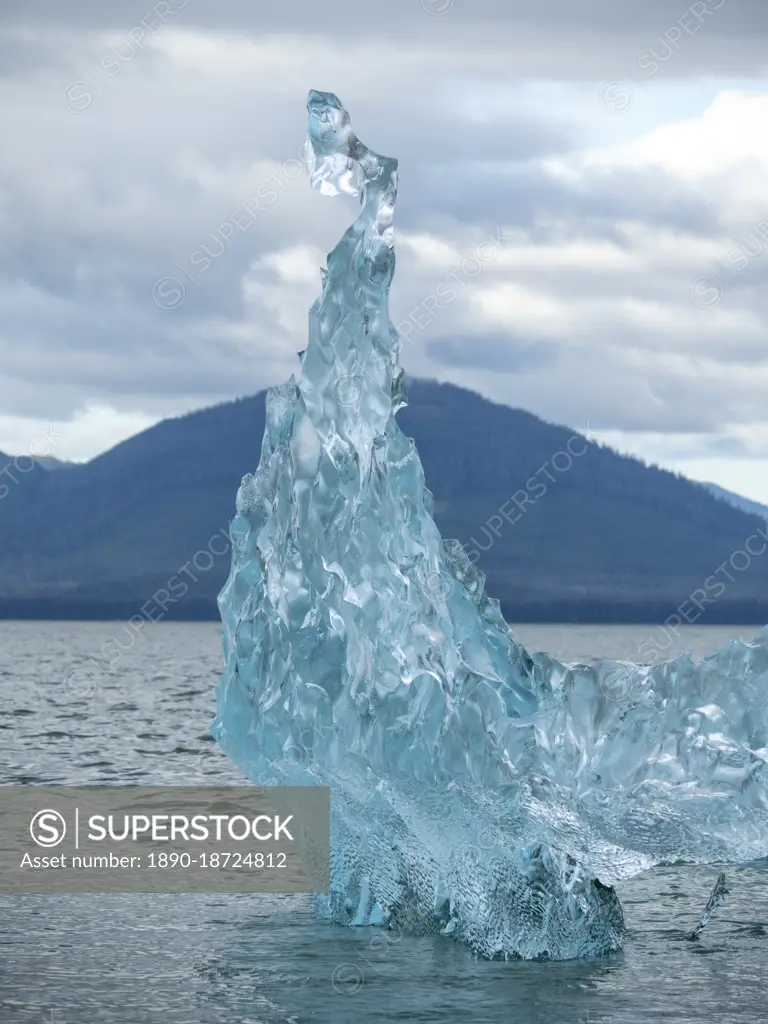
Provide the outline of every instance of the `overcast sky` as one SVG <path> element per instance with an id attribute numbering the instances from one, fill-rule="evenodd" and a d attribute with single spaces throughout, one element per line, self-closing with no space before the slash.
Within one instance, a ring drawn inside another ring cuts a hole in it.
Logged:
<path id="1" fill-rule="evenodd" d="M 53 424 L 57 458 L 85 460 L 160 419 L 278 384 L 299 368 L 296 353 L 305 346 L 308 308 L 319 290 L 319 267 L 356 211 L 353 199 L 328 199 L 310 189 L 300 161 L 309 87 L 336 92 L 350 111 L 356 132 L 368 146 L 401 160 L 392 313 L 404 334 L 402 360 L 408 374 L 454 382 L 547 419 L 592 432 L 618 448 L 768 503 L 768 5 L 757 0 L 644 0 L 497 0 L 294 1 L 210 0 L 2 0 L 0 33 L 0 451 L 23 453 Z"/>

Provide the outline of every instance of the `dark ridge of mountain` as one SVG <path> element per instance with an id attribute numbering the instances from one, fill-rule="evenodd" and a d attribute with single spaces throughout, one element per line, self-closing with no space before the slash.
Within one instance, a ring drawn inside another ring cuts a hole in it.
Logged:
<path id="1" fill-rule="evenodd" d="M 71 467 L 75 463 L 60 460 L 52 456 L 36 456 L 35 458 L 37 463 L 45 469 L 49 471 L 54 471 Z"/>
<path id="2" fill-rule="evenodd" d="M 702 486 L 717 498 L 723 500 L 733 507 L 762 518 L 768 518 L 768 506 L 764 505 L 723 488 L 718 485 L 711 483 L 702 484 Z"/>
<path id="3" fill-rule="evenodd" d="M 0 503 L 6 503 L 6 510 L 12 505 L 18 507 L 19 498 L 22 493 L 34 493 L 36 483 L 46 474 L 46 470 L 40 465 L 36 459 L 28 455 L 13 456 L 0 451 Z M 2 518 L 0 518 L 0 561 L 3 554 L 3 547 Z"/>
<path id="4" fill-rule="evenodd" d="M 459 538 L 487 575 L 489 595 L 499 598 L 510 621 L 659 622 L 685 605 L 687 621 L 742 623 L 768 621 L 768 559 L 749 554 L 749 565 L 729 568 L 729 561 L 766 523 L 711 496 L 701 485 L 588 441 L 574 432 L 453 385 L 416 380 L 408 386 L 410 405 L 397 415 L 401 428 L 416 441 L 435 504 L 435 518 L 444 538 Z M 70 618 L 216 618 L 215 598 L 230 568 L 227 531 L 240 478 L 258 465 L 265 418 L 263 393 L 162 422 L 83 465 L 70 465 L 65 472 L 47 472 L 37 465 L 0 505 L 0 616 Z"/>

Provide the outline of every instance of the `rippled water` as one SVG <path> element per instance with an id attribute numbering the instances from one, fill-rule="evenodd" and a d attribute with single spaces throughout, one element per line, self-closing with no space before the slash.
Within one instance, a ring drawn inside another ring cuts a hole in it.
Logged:
<path id="1" fill-rule="evenodd" d="M 560 963 L 491 963 L 479 961 L 447 939 L 403 937 L 370 929 L 343 929 L 316 923 L 305 896 L 0 896 L 0 1024 L 255 1024 L 259 1022 L 457 1021 L 574 1024 L 579 1022 L 768 1021 L 768 872 L 764 864 L 728 871 L 729 895 L 696 944 L 687 940 L 715 880 L 717 868 L 662 867 L 619 888 L 629 932 L 623 953 L 599 961 Z M 246 780 L 219 752 L 208 733 L 220 663 L 219 628 L 214 624 L 156 624 L 136 636 L 114 623 L 0 623 L 0 781 L 4 784 L 243 784 Z M 637 648 L 651 634 L 660 645 L 668 643 L 660 628 L 523 626 L 515 631 L 531 650 L 546 649 L 564 661 L 611 657 L 637 660 Z M 686 647 L 702 657 L 736 632 L 750 639 L 756 630 L 692 627 L 668 641 L 670 657 Z"/>

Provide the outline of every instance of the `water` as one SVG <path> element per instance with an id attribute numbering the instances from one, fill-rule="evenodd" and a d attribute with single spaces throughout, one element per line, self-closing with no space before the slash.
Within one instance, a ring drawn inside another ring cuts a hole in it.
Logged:
<path id="1" fill-rule="evenodd" d="M 696 943 L 687 942 L 717 876 L 718 868 L 662 867 L 619 887 L 628 929 L 624 952 L 595 962 L 491 963 L 477 960 L 450 940 L 333 927 L 315 923 L 307 896 L 0 896 L 0 1023 L 5 1024 L 227 1024 L 394 1021 L 576 1024 L 580 1022 L 765 1021 L 768 972 L 765 962 L 768 921 L 768 872 L 764 864 L 727 871 L 729 894 Z M 217 624 L 156 624 L 136 635 L 116 623 L 0 623 L 0 781 L 4 784 L 243 784 L 247 781 L 221 754 L 208 735 L 220 662 L 220 633 Z M 737 633 L 750 640 L 757 630 L 690 626 L 675 639 L 658 627 L 526 626 L 514 630 L 530 650 L 545 649 L 565 661 L 612 657 L 637 661 L 641 642 L 652 635 L 672 656 L 687 648 L 700 658 Z M 92 658 L 102 667 L 89 677 Z"/>

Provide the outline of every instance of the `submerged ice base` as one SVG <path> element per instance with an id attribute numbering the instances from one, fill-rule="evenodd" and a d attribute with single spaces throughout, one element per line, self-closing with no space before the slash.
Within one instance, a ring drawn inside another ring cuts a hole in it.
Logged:
<path id="1" fill-rule="evenodd" d="M 301 379 L 270 390 L 259 469 L 243 478 L 231 527 L 233 568 L 220 596 L 225 661 L 213 731 L 223 749 L 256 784 L 329 784 L 332 789 L 331 895 L 315 898 L 319 915 L 346 925 L 374 924 L 453 935 L 484 957 L 579 957 L 616 950 L 622 943 L 623 919 L 613 883 L 656 863 L 676 860 L 737 862 L 768 855 L 768 630 L 749 645 L 736 640 L 698 666 L 687 656 L 652 667 L 613 662 L 565 666 L 543 654 L 530 655 L 515 639 L 459 542 L 440 539 L 416 446 L 398 427 L 395 413 L 406 404 L 398 336 L 388 316 L 388 296 L 395 265 L 392 225 L 397 185 L 397 161 L 374 153 L 358 141 L 336 96 L 312 91 L 308 103 L 313 186 L 329 196 L 343 192 L 360 196 L 361 212 L 329 256 L 320 296 L 310 311 L 309 342 L 301 357 Z"/>

